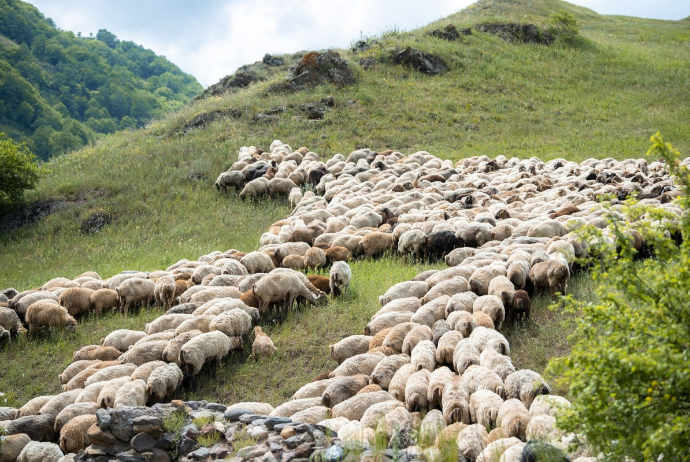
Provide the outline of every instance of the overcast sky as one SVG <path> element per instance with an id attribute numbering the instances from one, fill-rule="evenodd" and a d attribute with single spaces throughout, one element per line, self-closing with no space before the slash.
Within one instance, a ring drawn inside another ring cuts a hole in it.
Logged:
<path id="1" fill-rule="evenodd" d="M 205 87 L 234 72 L 239 66 L 259 60 L 267 53 L 275 54 L 333 47 L 345 47 L 361 35 L 375 35 L 392 28 L 407 30 L 421 26 L 460 10 L 470 4 L 472 0 L 206 0 L 196 2 L 186 0 L 28 0 L 46 16 L 52 18 L 59 28 L 88 35 L 104 28 L 114 33 L 121 39 L 134 41 L 166 57 L 184 71 L 193 75 Z M 571 2 L 588 7 L 600 13 L 671 19 L 681 19 L 690 15 L 690 0 L 575 0 Z"/>

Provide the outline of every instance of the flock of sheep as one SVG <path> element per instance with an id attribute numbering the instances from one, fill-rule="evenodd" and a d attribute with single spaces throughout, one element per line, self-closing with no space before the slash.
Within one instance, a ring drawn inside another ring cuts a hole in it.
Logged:
<path id="1" fill-rule="evenodd" d="M 100 407 L 137 406 L 168 400 L 185 377 L 194 378 L 206 363 L 215 364 L 241 345 L 254 324 L 270 310 L 286 311 L 297 301 L 318 305 L 346 290 L 353 276 L 347 260 L 396 252 L 426 259 L 444 259 L 450 268 L 423 272 L 411 280 L 396 284 L 379 297 L 381 307 L 361 334 L 346 337 L 329 348 L 339 366 L 299 389 L 291 400 L 275 408 L 263 403 L 241 403 L 246 407 L 308 423 L 321 423 L 336 431 L 344 442 L 374 442 L 374 428 L 396 438 L 419 429 L 418 450 L 431 461 L 445 441 L 453 440 L 468 460 L 506 462 L 520 459 L 526 441 L 539 438 L 565 450 L 575 435 L 563 435 L 555 426 L 555 413 L 569 402 L 550 393 L 550 387 L 537 372 L 513 368 L 508 341 L 499 331 L 504 323 L 530 315 L 530 295 L 542 291 L 565 293 L 576 258 L 587 255 L 588 245 L 573 231 L 587 223 L 608 231 L 597 197 L 611 193 L 620 200 L 636 192 L 643 202 L 681 214 L 673 202 L 677 192 L 662 163 L 637 160 L 590 159 L 580 164 L 563 160 L 469 158 L 454 164 L 420 152 L 407 156 L 395 151 L 354 150 L 347 158 L 339 154 L 325 162 L 305 148 L 295 150 L 276 140 L 266 152 L 254 147 L 242 147 L 238 161 L 215 181 L 219 189 L 235 188 L 241 198 L 287 196 L 294 211 L 261 236 L 259 250 L 245 254 L 236 250 L 213 252 L 194 261 L 182 260 L 163 271 L 122 273 L 103 281 L 96 273 L 86 273 L 72 280 L 58 277 L 41 288 L 22 292 L 7 290 L 0 314 L 0 325 L 13 336 L 27 324 L 30 334 L 43 326 L 76 328 L 75 315 L 118 307 L 124 312 L 133 304 L 159 304 L 168 310 L 140 331 L 119 330 L 107 335 L 100 345 L 87 346 L 74 353 L 74 361 L 60 376 L 63 393 L 35 398 L 19 409 L 0 408 L 0 426 L 10 435 L 25 434 L 34 441 L 59 441 L 62 453 L 75 452 L 88 444 L 87 433 Z M 257 325 L 253 351 L 261 358 L 277 349 Z M 24 447 L 24 460 L 37 460 L 30 451 L 44 451 L 48 442 Z M 299 271 L 331 265 L 330 278 Z M 638 233 L 630 235 L 642 253 L 645 245 Z"/>

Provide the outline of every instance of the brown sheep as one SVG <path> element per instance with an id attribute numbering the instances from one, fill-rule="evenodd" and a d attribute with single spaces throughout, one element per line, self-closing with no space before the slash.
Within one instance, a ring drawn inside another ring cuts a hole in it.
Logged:
<path id="1" fill-rule="evenodd" d="M 310 269 L 314 269 L 322 267 L 326 265 L 327 261 L 326 253 L 321 248 L 313 247 L 307 251 L 304 257 L 305 266 Z"/>
<path id="2" fill-rule="evenodd" d="M 68 312 L 71 316 L 75 316 L 88 313 L 91 309 L 91 302 L 90 297 L 94 292 L 93 290 L 79 287 L 72 287 L 74 288 L 69 288 L 63 291 L 58 298 L 58 303 L 66 308 Z"/>
<path id="3" fill-rule="evenodd" d="M 77 323 L 73 316 L 70 316 L 66 308 L 47 301 L 39 301 L 30 306 L 26 313 L 26 321 L 28 325 L 30 334 L 34 336 L 41 327 L 55 327 L 66 331 L 72 333 L 76 332 Z"/>
<path id="4" fill-rule="evenodd" d="M 549 218 L 554 219 L 555 219 L 561 216 L 572 215 L 581 211 L 580 210 L 577 206 L 571 204 L 566 206 L 559 209 L 558 209 L 549 215 Z"/>
<path id="5" fill-rule="evenodd" d="M 513 304 L 510 308 L 508 314 L 508 319 L 510 323 L 515 322 L 519 318 L 525 319 L 529 319 L 530 315 L 531 307 L 531 302 L 529 296 L 527 292 L 523 290 L 519 290 L 515 292 L 513 300 Z"/>
<path id="6" fill-rule="evenodd" d="M 248 307 L 259 308 L 259 299 L 253 293 L 252 289 L 250 289 L 244 293 L 240 298 L 241 301 L 245 303 Z"/>
<path id="7" fill-rule="evenodd" d="M 305 268 L 305 260 L 303 256 L 295 255 L 289 255 L 282 259 L 281 267 L 288 268 L 295 270 L 301 270 Z"/>
<path id="8" fill-rule="evenodd" d="M 100 315 L 104 309 L 112 309 L 117 308 L 118 304 L 117 293 L 115 290 L 107 289 L 99 289 L 90 294 L 90 301 L 92 305 L 94 313 L 97 315 Z"/>
<path id="9" fill-rule="evenodd" d="M 477 327 L 482 326 L 491 329 L 495 329 L 494 323 L 489 315 L 481 311 L 477 311 L 472 314 L 472 317 L 475 321 Z"/>
<path id="10" fill-rule="evenodd" d="M 260 359 L 264 359 L 274 354 L 277 350 L 273 343 L 268 335 L 263 332 L 261 326 L 255 326 L 254 331 L 255 339 L 252 345 L 252 352 Z"/>
<path id="11" fill-rule="evenodd" d="M 351 260 L 352 256 L 350 252 L 347 248 L 340 246 L 335 246 L 328 248 L 325 252 L 328 261 L 331 263 L 338 261 L 347 261 Z"/>
<path id="12" fill-rule="evenodd" d="M 176 279 L 175 282 L 175 292 L 174 299 L 177 300 L 189 287 L 187 282 L 192 280 L 190 279 Z M 191 279 L 191 275 L 187 275 L 190 277 Z"/>
<path id="13" fill-rule="evenodd" d="M 81 451 L 91 444 L 87 432 L 90 427 L 96 423 L 97 419 L 95 415 L 80 415 L 72 419 L 61 428 L 59 441 L 61 450 L 65 453 L 75 453 Z"/>
<path id="14" fill-rule="evenodd" d="M 370 350 L 378 347 L 382 346 L 385 339 L 387 335 L 391 330 L 393 328 L 387 328 L 380 331 L 375 335 L 373 337 L 371 341 L 370 340 L 369 348 Z"/>
<path id="15" fill-rule="evenodd" d="M 123 353 L 113 347 L 109 346 L 90 345 L 84 347 L 79 350 L 74 352 L 73 357 L 73 361 L 82 360 L 90 360 L 113 361 L 118 359 Z"/>
<path id="16" fill-rule="evenodd" d="M 555 297 L 555 293 L 559 292 L 563 295 L 566 295 L 567 286 L 567 282 L 570 276 L 569 268 L 563 263 L 557 260 L 548 260 L 536 264 L 530 269 L 529 278 L 533 285 L 536 293 L 542 289 L 548 289 L 552 299 Z"/>
<path id="17" fill-rule="evenodd" d="M 330 282 L 329 278 L 323 276 L 317 275 L 308 275 L 307 278 L 315 287 L 330 296 Z"/>
<path id="18" fill-rule="evenodd" d="M 369 259 L 381 254 L 388 250 L 393 249 L 395 245 L 395 237 L 393 234 L 378 232 L 374 232 L 364 236 L 362 239 L 361 244 L 363 250 L 365 254 L 365 258 Z"/>

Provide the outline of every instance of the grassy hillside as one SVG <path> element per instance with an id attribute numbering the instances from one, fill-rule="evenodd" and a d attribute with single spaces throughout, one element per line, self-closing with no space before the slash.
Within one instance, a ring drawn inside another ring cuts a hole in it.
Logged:
<path id="1" fill-rule="evenodd" d="M 687 130 L 690 108 L 685 103 L 690 80 L 688 23 L 605 16 L 555 0 L 514 1 L 481 1 L 465 11 L 413 32 L 390 31 L 377 38 L 379 44 L 357 56 L 341 50 L 356 72 L 358 83 L 340 90 L 328 85 L 293 94 L 268 94 L 267 89 L 281 77 L 257 83 L 236 93 L 205 99 L 138 130 L 117 134 L 49 163 L 52 172 L 28 199 L 65 202 L 66 207 L 42 221 L 0 236 L 1 261 L 0 287 L 30 288 L 57 276 L 71 277 L 92 269 L 105 277 L 125 269 L 152 270 L 218 249 L 253 250 L 267 225 L 289 213 L 286 203 L 243 204 L 233 197 L 226 198 L 213 191 L 212 179 L 233 162 L 241 145 L 268 146 L 276 137 L 296 148 L 303 145 L 325 157 L 366 146 L 376 150 L 392 148 L 408 153 L 421 150 L 452 160 L 475 155 L 581 159 L 642 156 L 650 134 L 659 130 L 682 151 L 689 152 L 690 134 Z M 398 259 L 354 263 L 354 293 L 326 308 L 291 313 L 283 323 L 266 326 L 281 353 L 268 363 L 257 363 L 240 354 L 227 361 L 214 381 L 204 380 L 189 395 L 221 400 L 264 399 L 276 403 L 292 393 L 305 380 L 330 367 L 326 345 L 361 330 L 374 309 L 374 299 L 392 283 L 414 275 L 421 269 Z M 70 359 L 72 350 L 97 339 L 120 322 L 115 315 L 102 320 L 85 320 L 77 337 L 60 339 L 60 348 L 50 349 L 55 339 L 14 345 L 1 352 L 6 373 L 0 375 L 0 391 L 12 391 L 14 405 L 37 393 L 55 391 L 57 373 Z M 581 36 L 571 44 L 555 42 L 551 46 L 510 42 L 476 30 L 454 43 L 426 35 L 427 31 L 453 23 L 458 29 L 485 22 L 529 21 L 542 28 L 548 25 L 548 12 L 570 10 L 582 23 Z M 566 337 L 571 319 L 546 309 L 546 300 L 537 299 L 532 323 L 509 333 L 515 364 L 541 371 L 551 355 L 568 352 Z M 449 73 L 432 77 L 389 63 L 389 49 L 409 46 L 441 56 L 449 64 Z M 114 221 L 96 235 L 81 235 L 78 226 L 93 210 L 111 212 Z M 336 103 L 322 120 L 306 121 L 299 106 L 332 95 Z M 570 283 L 577 297 L 589 296 L 592 286 L 586 275 L 579 275 Z M 254 115 L 278 106 L 287 108 L 276 122 L 253 122 Z M 199 115 L 227 114 L 201 128 L 185 130 L 185 125 Z M 33 377 L 44 379 L 24 389 L 27 359 L 31 361 Z M 361 58 L 376 58 L 373 70 L 366 70 L 358 63 Z M 126 323 L 143 326 L 147 313 Z M 42 360 L 49 350 L 51 361 Z"/>

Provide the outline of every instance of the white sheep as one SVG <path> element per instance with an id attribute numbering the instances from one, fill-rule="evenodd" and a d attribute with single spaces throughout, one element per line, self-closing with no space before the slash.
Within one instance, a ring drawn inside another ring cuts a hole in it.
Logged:
<path id="1" fill-rule="evenodd" d="M 240 341 L 235 337 L 231 338 L 219 331 L 214 330 L 210 332 L 201 334 L 193 338 L 182 347 L 179 358 L 188 375 L 198 375 L 204 364 L 212 360 L 219 364 L 222 358 L 226 356 L 230 350 L 239 347 Z"/>
<path id="2" fill-rule="evenodd" d="M 489 390 L 476 390 L 470 397 L 469 405 L 471 420 L 484 426 L 488 431 L 496 427 L 498 412 L 504 401 L 499 395 Z"/>
<path id="3" fill-rule="evenodd" d="M 175 390 L 179 387 L 183 380 L 183 375 L 182 371 L 178 365 L 174 363 L 169 363 L 167 365 L 154 369 L 149 376 L 146 382 L 145 390 L 149 398 L 150 402 L 155 403 L 161 402 L 173 394 Z"/>
<path id="4" fill-rule="evenodd" d="M 480 361 L 480 353 L 476 347 L 470 339 L 464 338 L 457 343 L 452 356 L 452 361 L 454 369 L 458 374 L 462 374 L 472 365 L 478 365 Z"/>
<path id="5" fill-rule="evenodd" d="M 140 379 L 132 380 L 123 384 L 117 391 L 115 395 L 114 408 L 127 407 L 144 406 L 146 403 L 146 389 L 147 385 L 145 381 Z"/>
<path id="6" fill-rule="evenodd" d="M 352 272 L 348 264 L 343 261 L 338 261 L 332 264 L 329 275 L 331 295 L 335 297 L 345 293 L 347 290 L 352 279 Z"/>

